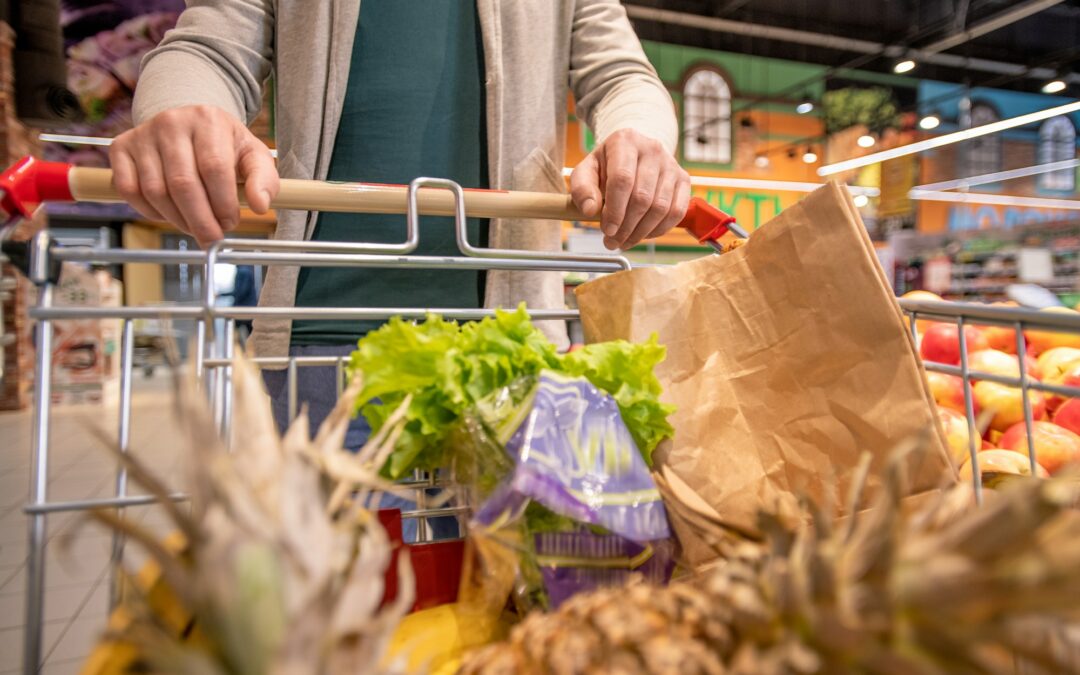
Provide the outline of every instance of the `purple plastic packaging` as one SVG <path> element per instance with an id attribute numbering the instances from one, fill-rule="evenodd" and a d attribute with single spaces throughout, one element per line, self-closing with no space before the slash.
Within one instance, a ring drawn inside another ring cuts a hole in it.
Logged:
<path id="1" fill-rule="evenodd" d="M 574 378 L 543 371 L 533 391 L 504 428 L 513 430 L 503 446 L 516 462 L 510 474 L 480 506 L 473 519 L 483 527 L 520 518 L 531 500 L 582 525 L 572 532 L 536 532 L 533 537 L 537 558 L 551 605 L 556 606 L 572 594 L 593 587 L 623 583 L 633 573 L 659 583 L 668 580 L 674 563 L 674 548 L 664 505 L 646 464 L 623 421 L 615 400 L 583 378 Z M 610 534 L 596 534 L 584 526 L 601 527 Z"/>

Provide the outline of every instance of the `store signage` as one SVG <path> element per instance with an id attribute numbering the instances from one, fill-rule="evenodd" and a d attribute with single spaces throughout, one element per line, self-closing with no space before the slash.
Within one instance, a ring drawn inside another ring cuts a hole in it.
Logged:
<path id="1" fill-rule="evenodd" d="M 989 229 L 1007 229 L 1027 224 L 1060 221 L 1070 217 L 1069 211 L 1019 207 L 1009 207 L 1003 208 L 987 205 L 982 206 L 954 205 L 949 210 L 947 223 L 950 231 Z"/>
<path id="2" fill-rule="evenodd" d="M 902 218 L 912 216 L 914 212 L 914 205 L 908 194 L 915 185 L 918 171 L 915 156 L 909 156 L 882 162 L 881 169 L 879 206 L 877 212 L 878 216 L 883 218 L 898 217 Z"/>
<path id="3" fill-rule="evenodd" d="M 705 194 L 705 200 L 720 209 L 736 217 L 738 222 L 754 230 L 780 213 L 784 209 L 780 197 L 776 193 L 762 192 L 715 190 L 708 190 Z"/>

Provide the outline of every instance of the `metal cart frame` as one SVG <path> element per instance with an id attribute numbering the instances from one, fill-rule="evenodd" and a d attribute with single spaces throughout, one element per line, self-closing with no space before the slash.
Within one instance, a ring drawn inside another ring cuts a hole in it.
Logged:
<path id="1" fill-rule="evenodd" d="M 117 426 L 120 452 L 130 451 L 134 334 L 135 319 L 194 320 L 196 344 L 189 358 L 208 398 L 221 434 L 228 439 L 231 428 L 231 372 L 236 320 L 262 318 L 383 320 L 395 316 L 419 320 L 434 311 L 449 319 L 473 320 L 494 314 L 490 309 L 231 307 L 218 307 L 213 275 L 216 263 L 263 265 L 388 268 L 431 268 L 453 270 L 517 270 L 609 273 L 631 267 L 621 255 L 589 255 L 475 248 L 467 240 L 465 193 L 457 183 L 441 179 L 418 178 L 408 186 L 405 241 L 395 244 L 299 242 L 226 238 L 205 251 L 111 250 L 51 247 L 48 230 L 37 233 L 31 244 L 30 277 L 39 290 L 37 305 L 29 312 L 37 324 L 29 502 L 23 509 L 28 519 L 28 543 L 23 672 L 33 675 L 41 666 L 48 514 L 103 508 L 123 508 L 155 504 L 155 497 L 128 494 L 128 476 L 123 466 L 117 469 L 114 498 L 51 502 L 48 495 L 53 321 L 68 319 L 119 319 L 122 323 L 120 338 L 120 385 Z M 54 282 L 50 273 L 61 262 L 105 264 L 144 263 L 163 265 L 204 265 L 205 291 L 199 306 L 88 307 L 58 307 L 53 304 Z M 418 191 L 422 188 L 446 189 L 453 194 L 456 237 L 461 257 L 412 256 L 419 242 Z M 335 365 L 338 372 L 338 395 L 343 390 L 346 357 L 266 357 L 253 359 L 257 365 L 286 367 L 290 421 L 298 412 L 298 368 Z M 428 540 L 427 518 L 459 514 L 462 507 L 426 507 L 426 490 L 438 484 L 434 476 L 419 475 L 401 484 L 417 491 L 417 508 L 401 515 L 418 520 L 418 538 Z M 572 319 L 578 315 L 574 310 L 531 310 L 534 319 Z M 120 562 L 125 538 L 113 534 L 112 564 Z M 176 501 L 187 499 L 183 493 L 170 495 Z M 113 598 L 118 589 L 113 575 Z"/>
<path id="2" fill-rule="evenodd" d="M 134 320 L 149 318 L 195 321 L 195 346 L 189 357 L 211 404 L 220 432 L 228 439 L 231 427 L 231 365 L 236 320 L 260 318 L 384 320 L 394 316 L 420 320 L 431 310 L 451 319 L 474 320 L 493 314 L 494 310 L 480 309 L 372 308 L 218 307 L 213 280 L 215 263 L 300 266 L 560 271 L 608 273 L 630 268 L 629 262 L 620 255 L 585 255 L 474 248 L 467 240 L 464 190 L 454 182 L 420 177 L 409 185 L 406 215 L 406 241 L 396 244 L 297 242 L 228 239 L 218 242 L 209 251 L 103 250 L 52 247 L 48 230 L 37 233 L 31 245 L 30 277 L 39 289 L 37 306 L 30 313 L 37 323 L 30 499 L 24 510 L 28 518 L 28 546 L 23 673 L 31 675 L 39 671 L 42 652 L 45 560 L 48 514 L 102 508 L 123 508 L 155 504 L 155 497 L 128 494 L 128 475 L 122 466 L 116 473 L 115 497 L 72 501 L 49 501 L 48 488 L 51 403 L 51 348 L 54 321 L 68 319 L 121 319 L 118 447 L 122 453 L 130 450 L 134 333 Z M 63 261 L 104 264 L 143 263 L 163 265 L 204 265 L 205 291 L 200 305 L 102 308 L 54 307 L 50 270 Z M 1055 386 L 1031 381 L 1025 373 L 1023 329 L 1032 328 L 1080 333 L 1080 317 L 1050 314 L 1015 308 L 901 300 L 916 339 L 915 318 L 952 322 L 961 326 L 976 324 L 1012 326 L 1018 330 L 1017 353 L 1021 366 L 1019 379 L 970 371 L 966 344 L 960 340 L 961 365 L 926 364 L 928 369 L 963 376 L 972 458 L 978 450 L 971 376 L 1020 388 L 1024 393 L 1024 415 L 1030 432 L 1033 414 L 1026 393 L 1032 390 L 1080 397 L 1080 388 Z M 428 257 L 412 255 L 419 241 L 418 191 L 421 187 L 448 190 L 453 194 L 456 235 L 461 257 Z M 338 372 L 338 394 L 343 390 L 346 357 L 266 357 L 255 359 L 258 365 L 286 367 L 290 420 L 298 412 L 297 377 L 300 367 L 335 366 Z M 427 538 L 426 518 L 459 514 L 461 507 L 425 508 L 424 491 L 437 483 L 433 476 L 418 476 L 402 484 L 417 490 L 417 508 L 402 517 L 418 519 L 421 540 Z M 576 319 L 576 310 L 531 310 L 534 319 Z M 124 538 L 114 534 L 111 561 L 118 564 L 123 554 Z M 1029 433 L 1029 455 L 1033 469 L 1037 457 Z M 977 462 L 974 470 L 977 495 L 982 495 Z M 185 494 L 175 493 L 171 499 L 186 500 Z"/>

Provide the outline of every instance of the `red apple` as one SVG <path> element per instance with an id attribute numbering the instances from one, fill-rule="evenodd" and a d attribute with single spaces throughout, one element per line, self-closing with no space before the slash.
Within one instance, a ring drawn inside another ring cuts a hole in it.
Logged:
<path id="1" fill-rule="evenodd" d="M 1025 354 L 1025 367 L 1029 376 L 1037 380 L 1041 380 L 1042 376 L 1041 371 L 1038 367 L 1036 358 L 1029 354 Z"/>
<path id="2" fill-rule="evenodd" d="M 938 406 L 964 413 L 965 407 L 963 380 L 959 377 L 953 375 L 931 371 L 927 371 L 926 376 L 933 397 Z"/>
<path id="3" fill-rule="evenodd" d="M 1078 388 L 1080 388 L 1080 363 L 1076 363 L 1059 380 L 1049 383 Z M 1053 412 L 1057 410 L 1069 401 L 1075 400 L 1071 397 L 1054 394 L 1047 394 L 1047 405 L 1048 411 Z"/>
<path id="4" fill-rule="evenodd" d="M 1080 349 L 1069 347 L 1058 347 L 1047 350 L 1038 356 L 1036 363 L 1036 368 L 1041 379 L 1047 382 L 1060 382 L 1060 378 L 1075 364 L 1080 363 Z"/>
<path id="5" fill-rule="evenodd" d="M 996 487 L 1013 476 L 1031 476 L 1031 466 L 1027 457 L 1016 452 L 998 449 L 993 449 L 978 453 L 977 457 L 981 474 L 982 484 L 987 487 Z M 971 463 L 969 458 L 960 468 L 960 479 L 969 481 L 973 480 Z M 1037 465 L 1036 475 L 1041 478 L 1049 477 L 1046 470 Z"/>
<path id="6" fill-rule="evenodd" d="M 974 389 L 974 395 L 980 409 L 984 411 L 992 411 L 993 415 L 990 425 L 991 430 L 1005 431 L 1015 424 L 1024 420 L 1023 399 L 1021 389 L 988 381 L 982 381 L 975 384 Z M 1032 410 L 1032 416 L 1034 420 L 1040 420 L 1044 418 L 1046 413 L 1045 400 L 1042 394 L 1036 391 L 1028 391 L 1028 397 Z"/>
<path id="7" fill-rule="evenodd" d="M 1014 328 L 1008 328 L 1000 326 L 987 326 L 982 328 L 985 337 L 990 348 L 995 349 L 1010 354 L 1016 354 L 1017 350 L 1016 337 L 1016 332 Z"/>
<path id="8" fill-rule="evenodd" d="M 1052 421 L 1056 424 L 1076 434 L 1080 434 L 1080 399 L 1068 399 L 1055 411 L 1052 417 Z"/>
<path id="9" fill-rule="evenodd" d="M 1059 347 L 1048 350 L 1040 356 L 1037 363 L 1044 382 L 1048 384 L 1074 386 L 1080 385 L 1080 349 L 1065 347 Z M 1049 410 L 1054 411 L 1064 402 L 1065 398 L 1056 394 L 1047 394 L 1047 405 Z"/>
<path id="10" fill-rule="evenodd" d="M 1039 355 L 1053 348 L 1062 347 L 1080 348 L 1080 334 L 1035 330 L 1028 329 L 1024 332 L 1029 351 L 1035 355 Z M 1065 313 L 1075 316 L 1079 313 L 1068 307 L 1052 307 L 1041 310 L 1046 312 Z"/>
<path id="11" fill-rule="evenodd" d="M 945 433 L 950 455 L 955 463 L 959 465 L 970 456 L 969 440 L 970 438 L 968 424 L 965 416 L 947 408 L 938 408 L 939 418 Z"/>
<path id="12" fill-rule="evenodd" d="M 928 361 L 952 365 L 960 365 L 960 355 L 959 330 L 957 325 L 942 323 L 935 323 L 928 328 L 921 341 L 920 352 L 923 358 Z M 987 349 L 987 344 L 985 338 L 980 330 L 974 327 L 966 326 L 964 331 L 968 354 Z"/>
<path id="13" fill-rule="evenodd" d="M 1080 435 L 1051 422 L 1039 421 L 1033 423 L 1034 444 L 1037 462 L 1052 475 L 1068 464 L 1080 462 Z M 1026 425 L 1021 422 L 1008 429 L 1001 439 L 1000 447 L 1022 454 L 1026 457 L 1028 452 Z"/>
<path id="14" fill-rule="evenodd" d="M 1020 373 L 1019 361 L 1017 357 L 996 349 L 985 349 L 970 353 L 968 361 L 969 370 L 1008 377 L 1019 377 Z"/>

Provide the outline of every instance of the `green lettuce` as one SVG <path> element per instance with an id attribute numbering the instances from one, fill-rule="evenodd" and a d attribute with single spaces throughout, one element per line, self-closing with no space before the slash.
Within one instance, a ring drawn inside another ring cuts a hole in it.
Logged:
<path id="1" fill-rule="evenodd" d="M 659 402 L 661 387 L 652 370 L 666 355 L 654 336 L 644 344 L 615 341 L 590 346 L 563 356 L 531 322 L 523 304 L 514 312 L 501 311 L 481 321 L 460 325 L 431 314 L 423 323 L 416 324 L 396 318 L 361 339 L 349 362 L 350 373 L 362 371 L 365 385 L 356 405 L 376 432 L 409 395 L 413 397 L 405 413 L 405 427 L 382 472 L 391 478 L 401 478 L 416 469 L 432 470 L 444 465 L 448 437 L 465 412 L 479 401 L 521 378 L 535 376 L 545 369 L 585 378 L 615 398 L 623 418 L 645 460 L 651 465 L 651 454 L 659 442 L 674 433 L 666 418 L 675 408 Z"/>

